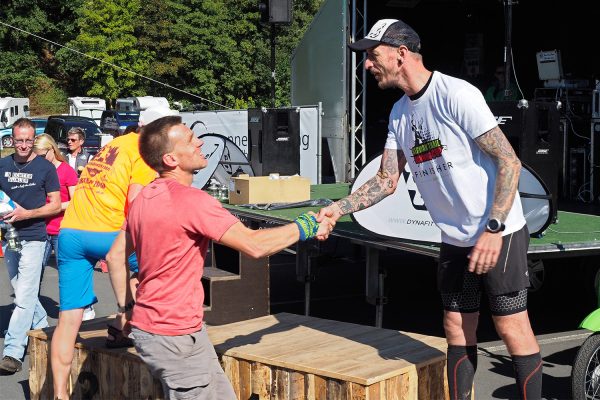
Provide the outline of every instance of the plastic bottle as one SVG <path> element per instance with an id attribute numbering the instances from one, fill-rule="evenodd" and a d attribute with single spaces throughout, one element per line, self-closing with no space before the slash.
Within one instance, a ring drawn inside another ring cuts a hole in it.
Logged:
<path id="1" fill-rule="evenodd" d="M 0 217 L 5 215 L 13 211 L 16 207 L 15 203 L 12 200 L 4 191 L 0 190 Z"/>
<path id="2" fill-rule="evenodd" d="M 228 201 L 228 195 L 229 189 L 228 185 L 227 185 L 224 184 L 219 187 L 219 200 L 224 201 Z"/>
<path id="3" fill-rule="evenodd" d="M 208 194 L 209 194 L 214 197 L 217 198 L 219 197 L 219 186 L 217 181 L 213 179 L 211 179 L 210 184 L 207 189 Z"/>
<path id="4" fill-rule="evenodd" d="M 14 251 L 18 252 L 21 251 L 22 247 L 20 239 L 18 234 L 16 230 L 12 224 L 8 224 L 8 228 L 5 237 L 7 244 L 7 248 Z"/>

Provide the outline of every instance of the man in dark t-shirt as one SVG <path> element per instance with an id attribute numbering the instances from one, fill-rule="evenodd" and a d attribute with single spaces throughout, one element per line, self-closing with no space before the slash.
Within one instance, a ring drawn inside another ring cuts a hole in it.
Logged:
<path id="1" fill-rule="evenodd" d="M 46 231 L 45 218 L 59 213 L 61 208 L 58 176 L 55 167 L 42 157 L 37 156 L 33 151 L 35 132 L 35 124 L 27 118 L 21 118 L 14 123 L 12 132 L 15 151 L 13 155 L 0 159 L 0 190 L 4 191 L 16 204 L 16 209 L 2 217 L 4 223 L 12 224 L 18 233 L 22 248 L 18 251 L 6 247 L 5 261 L 10 281 L 15 293 L 15 305 L 4 340 L 3 358 L 0 362 L 0 371 L 7 375 L 20 371 L 28 338 L 27 331 L 31 329 L 40 329 L 48 326 L 47 315 L 38 298 L 41 271 L 46 239 Z"/>

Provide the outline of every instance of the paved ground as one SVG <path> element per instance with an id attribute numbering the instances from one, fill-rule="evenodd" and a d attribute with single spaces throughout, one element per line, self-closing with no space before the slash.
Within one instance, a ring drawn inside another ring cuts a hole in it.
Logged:
<path id="1" fill-rule="evenodd" d="M 566 294 L 564 290 L 573 284 L 558 274 L 554 283 L 549 282 L 546 289 L 530 296 L 532 321 L 540 342 L 544 359 L 544 399 L 570 399 L 570 366 L 578 347 L 588 334 L 583 331 L 574 330 L 582 316 L 589 311 L 575 291 Z M 387 278 L 388 300 L 384 315 L 384 327 L 441 336 L 441 314 L 430 260 L 415 258 L 408 263 L 409 268 L 389 269 Z M 312 315 L 333 319 L 366 324 L 372 324 L 374 320 L 374 308 L 364 302 L 361 292 L 364 285 L 360 266 L 353 264 L 349 260 L 342 259 L 326 263 L 327 267 L 320 268 L 313 291 Z M 480 348 L 479 366 L 476 377 L 476 394 L 478 399 L 511 399 L 516 397 L 511 365 L 504 346 L 498 342 L 488 315 L 483 312 L 479 328 Z M 272 289 L 272 313 L 283 311 L 302 313 L 303 286 L 294 280 L 293 273 L 294 268 L 289 258 L 273 259 L 271 270 Z M 0 399 L 20 400 L 29 398 L 28 377 L 29 358 L 25 357 L 23 372 L 10 376 L 0 376 Z M 41 294 L 42 302 L 49 314 L 51 324 L 55 325 L 58 312 L 57 270 L 52 267 L 46 269 Z M 97 317 L 115 313 L 115 302 L 107 275 L 96 271 L 95 288 L 100 300 L 96 307 Z M 3 260 L 0 260 L 0 333 L 7 328 L 12 306 L 12 290 L 8 281 Z M 343 275 L 337 264 L 346 266 Z M 4 336 L 0 335 L 0 344 Z"/>

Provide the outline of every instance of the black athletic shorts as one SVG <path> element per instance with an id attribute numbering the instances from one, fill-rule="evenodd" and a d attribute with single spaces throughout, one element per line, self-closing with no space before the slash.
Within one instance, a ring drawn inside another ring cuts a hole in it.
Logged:
<path id="1" fill-rule="evenodd" d="M 525 225 L 521 230 L 504 236 L 502 247 L 496 266 L 487 273 L 479 275 L 468 271 L 469 255 L 473 247 L 460 247 L 442 243 L 440 250 L 440 258 L 438 268 L 438 288 L 442 295 L 445 310 L 465 312 L 474 312 L 479 310 L 479 300 L 483 288 L 490 299 L 490 305 L 493 311 L 498 307 L 498 314 L 510 314 L 526 308 L 526 289 L 529 285 L 529 281 L 527 265 L 527 251 L 529 243 L 529 233 Z"/>

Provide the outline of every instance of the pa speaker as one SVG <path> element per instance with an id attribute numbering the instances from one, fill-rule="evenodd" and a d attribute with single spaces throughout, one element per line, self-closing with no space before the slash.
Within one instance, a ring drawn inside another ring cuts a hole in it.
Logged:
<path id="1" fill-rule="evenodd" d="M 519 155 L 522 161 L 531 167 L 541 178 L 548 188 L 553 198 L 554 204 L 557 204 L 558 192 L 561 168 L 563 164 L 563 141 L 560 118 L 560 113 L 555 102 L 541 102 L 537 101 L 532 103 L 525 113 L 525 121 L 520 143 Z"/>
<path id="2" fill-rule="evenodd" d="M 292 6 L 293 8 L 292 0 L 269 0 L 269 22 L 275 24 L 290 24 L 292 21 Z"/>
<path id="3" fill-rule="evenodd" d="M 248 109 L 248 115 L 249 161 L 254 171 L 257 176 L 265 176 L 271 173 L 278 173 L 282 175 L 292 175 L 300 173 L 300 119 L 298 110 L 294 108 L 281 108 L 279 109 Z"/>
<path id="4" fill-rule="evenodd" d="M 553 204 L 557 204 L 561 167 L 563 163 L 563 141 L 560 117 L 560 113 L 556 106 L 556 102 L 549 102 L 537 101 L 529 103 L 529 108 L 523 108 L 519 109 L 517 101 L 489 102 L 488 104 L 496 119 L 500 128 L 504 132 L 520 160 L 531 168 L 545 184 L 552 196 Z"/>

